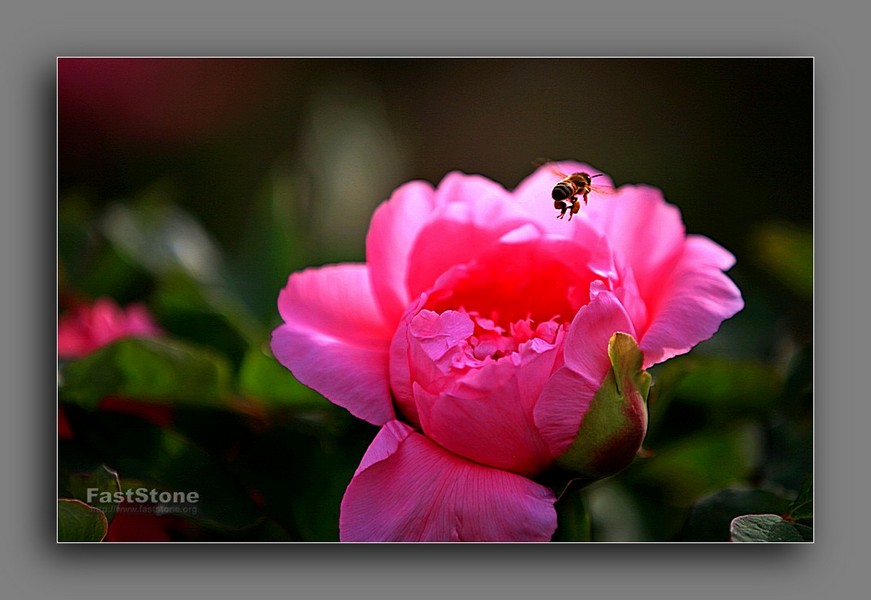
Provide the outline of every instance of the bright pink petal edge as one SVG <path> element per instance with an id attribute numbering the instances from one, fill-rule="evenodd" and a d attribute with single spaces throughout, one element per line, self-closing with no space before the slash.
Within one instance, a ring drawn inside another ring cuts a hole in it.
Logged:
<path id="1" fill-rule="evenodd" d="M 555 499 L 551 490 L 521 476 L 473 463 L 449 452 L 404 424 L 395 421 L 385 425 L 373 441 L 346 491 L 341 505 L 340 534 L 342 541 L 408 541 L 427 542 L 460 541 L 504 542 L 548 541 L 556 529 Z"/>
<path id="2" fill-rule="evenodd" d="M 361 419 L 380 425 L 395 417 L 388 381 L 388 354 L 391 332 L 384 322 L 372 294 L 365 265 L 335 265 L 293 274 L 279 296 L 279 311 L 286 322 L 274 330 L 271 343 L 273 354 L 302 383 L 312 388 Z"/>
<path id="3" fill-rule="evenodd" d="M 688 351 L 700 342 L 713 336 L 725 320 L 733 316 L 743 308 L 744 304 L 740 291 L 734 283 L 722 270 L 734 264 L 734 257 L 714 242 L 701 236 L 689 236 L 683 253 L 668 279 L 663 282 L 661 299 L 651 319 L 651 324 L 642 335 L 639 346 L 644 354 L 643 369 Z"/>

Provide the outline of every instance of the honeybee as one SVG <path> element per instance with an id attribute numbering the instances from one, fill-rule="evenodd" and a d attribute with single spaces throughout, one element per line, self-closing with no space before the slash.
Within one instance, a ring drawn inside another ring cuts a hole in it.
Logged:
<path id="1" fill-rule="evenodd" d="M 552 164 L 546 161 L 546 166 L 558 176 L 562 178 L 552 189 L 552 198 L 554 202 L 554 208 L 560 211 L 556 218 L 562 219 L 568 211 L 570 221 L 573 215 L 578 213 L 580 208 L 579 195 L 586 206 L 588 200 L 588 195 L 592 192 L 607 194 L 611 189 L 592 185 L 592 179 L 604 175 L 600 173 L 592 175 L 585 172 L 578 172 L 570 174 L 564 174 Z"/>

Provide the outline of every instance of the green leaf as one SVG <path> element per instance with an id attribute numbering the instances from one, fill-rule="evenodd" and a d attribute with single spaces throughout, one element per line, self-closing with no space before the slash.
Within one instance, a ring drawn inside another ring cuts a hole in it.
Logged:
<path id="1" fill-rule="evenodd" d="M 811 231 L 785 222 L 772 222 L 759 227 L 752 236 L 752 249 L 761 267 L 767 271 L 798 294 L 807 298 L 813 298 L 813 235 Z"/>
<path id="2" fill-rule="evenodd" d="M 813 362 L 813 347 L 809 344 L 793 355 L 789 363 L 783 390 L 783 405 L 796 411 L 808 411 L 812 409 L 814 367 Z"/>
<path id="3" fill-rule="evenodd" d="M 758 514 L 767 513 L 782 513 L 789 506 L 789 500 L 781 494 L 771 490 L 730 488 L 719 491 L 700 500 L 690 510 L 683 530 L 680 537 L 681 541 L 701 541 L 724 542 L 729 541 L 729 529 L 731 521 L 736 517 L 752 513 Z"/>
<path id="4" fill-rule="evenodd" d="M 798 531 L 804 541 L 809 542 L 813 542 L 813 527 L 799 523 L 793 523 L 794 528 Z"/>
<path id="5" fill-rule="evenodd" d="M 788 489 L 800 489 L 808 473 L 813 469 L 813 422 L 812 413 L 799 419 L 781 419 L 770 427 L 767 432 L 766 459 L 762 467 L 762 476 L 767 480 L 778 484 Z"/>
<path id="6" fill-rule="evenodd" d="M 253 341 L 261 339 L 266 333 L 261 323 L 257 322 L 227 288 L 219 283 L 203 283 L 182 272 L 173 272 L 161 278 L 151 299 L 151 306 L 156 319 L 175 336 L 217 349 L 233 359 L 234 364 L 240 363 L 244 354 Z"/>
<path id="7" fill-rule="evenodd" d="M 790 506 L 785 517 L 789 521 L 812 527 L 813 523 L 813 478 L 810 474 L 805 480 L 803 485 L 797 497 Z"/>
<path id="8" fill-rule="evenodd" d="M 690 506 L 703 496 L 725 487 L 743 482 L 753 471 L 759 460 L 761 444 L 758 428 L 750 424 L 734 426 L 724 430 L 720 428 L 705 430 L 659 447 L 650 448 L 654 454 L 649 460 L 636 462 L 629 474 L 634 481 L 655 487 L 673 504 L 679 506 Z"/>
<path id="9" fill-rule="evenodd" d="M 75 499 L 59 499 L 57 503 L 58 519 L 58 527 L 57 534 L 59 542 L 99 542 L 104 539 L 108 531 L 108 522 L 105 514 L 100 510 Z"/>
<path id="10" fill-rule="evenodd" d="M 129 338 L 115 341 L 80 360 L 69 362 L 62 371 L 62 390 L 64 399 L 94 410 L 102 399 L 113 394 L 141 401 L 153 401 L 168 404 L 226 407 L 230 392 L 230 369 L 225 358 L 209 350 L 166 339 L 140 339 Z"/>
<path id="11" fill-rule="evenodd" d="M 81 501 L 101 510 L 110 523 L 114 515 L 117 507 L 117 503 L 115 494 L 121 491 L 121 484 L 117 473 L 104 465 L 102 465 L 90 473 L 75 473 L 69 476 L 66 482 L 64 495 Z"/>
<path id="12" fill-rule="evenodd" d="M 263 320 L 275 319 L 277 293 L 286 284 L 289 273 L 311 266 L 315 248 L 319 253 L 324 250 L 322 239 L 318 239 L 309 220 L 309 211 L 316 208 L 307 198 L 307 176 L 302 173 L 300 165 L 288 164 L 283 160 L 272 167 L 259 192 L 249 201 L 246 220 L 234 252 L 228 256 L 228 281 L 240 298 Z"/>
<path id="13" fill-rule="evenodd" d="M 685 370 L 685 374 L 677 384 L 674 393 L 684 403 L 701 405 L 731 412 L 748 411 L 760 412 L 769 410 L 779 401 L 783 383 L 782 376 L 771 366 L 758 361 L 740 361 L 711 358 L 686 358 L 680 368 Z"/>
<path id="14" fill-rule="evenodd" d="M 246 355 L 240 371 L 239 384 L 240 394 L 257 399 L 268 405 L 277 407 L 316 408 L 328 406 L 329 402 L 319 394 L 296 380 L 287 368 L 281 365 L 264 345 L 264 349 L 253 347 Z"/>
<path id="15" fill-rule="evenodd" d="M 61 294 L 68 290 L 91 297 L 111 296 L 123 304 L 141 297 L 142 286 L 148 282 L 148 274 L 131 263 L 118 253 L 99 233 L 93 223 L 94 215 L 88 199 L 82 196 L 67 195 L 58 203 L 58 286 Z"/>
<path id="16" fill-rule="evenodd" d="M 763 514 L 759 515 L 746 515 L 738 517 L 732 520 L 730 527 L 731 541 L 736 542 L 801 542 L 806 541 L 801 532 L 792 524 L 786 521 L 780 516 L 772 514 Z"/>

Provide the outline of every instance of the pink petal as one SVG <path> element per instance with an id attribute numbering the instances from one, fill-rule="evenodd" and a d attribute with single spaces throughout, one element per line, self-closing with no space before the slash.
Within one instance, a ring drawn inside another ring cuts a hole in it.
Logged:
<path id="1" fill-rule="evenodd" d="M 440 276 L 451 267 L 469 262 L 470 258 L 477 257 L 496 244 L 504 234 L 528 224 L 529 218 L 518 210 L 509 193 L 500 185 L 482 176 L 451 172 L 440 183 L 435 193 L 436 208 L 429 223 L 420 230 L 408 258 L 409 269 L 406 280 L 407 288 L 412 297 L 429 290 Z"/>
<path id="2" fill-rule="evenodd" d="M 594 382 L 601 382 L 611 366 L 608 354 L 608 343 L 614 332 L 621 331 L 636 337 L 634 326 L 625 308 L 614 293 L 604 288 L 601 282 L 594 282 L 591 286 L 591 298 L 589 304 L 580 308 L 573 321 L 566 337 L 564 348 L 565 362 L 568 367 Z"/>
<path id="3" fill-rule="evenodd" d="M 533 424 L 532 415 L 534 404 L 560 356 L 561 335 L 554 334 L 551 344 L 540 338 L 528 339 L 501 358 L 476 357 L 468 341 L 474 330 L 472 319 L 467 313 L 450 310 L 440 314 L 425 309 L 412 318 L 407 328 L 407 342 L 403 347 L 408 365 L 406 379 L 414 382 L 411 387 L 416 406 L 416 415 L 426 435 L 449 450 L 480 463 L 527 475 L 540 471 L 552 459 Z"/>
<path id="4" fill-rule="evenodd" d="M 715 242 L 705 236 L 697 235 L 689 235 L 687 241 L 694 246 L 694 251 L 699 258 L 700 262 L 713 266 L 723 271 L 728 270 L 735 265 L 736 260 L 733 254 Z"/>
<path id="5" fill-rule="evenodd" d="M 679 210 L 673 205 L 667 204 L 660 190 L 651 186 L 637 185 L 624 185 L 602 202 L 590 203 L 588 211 L 589 217 L 605 235 L 619 263 L 631 267 L 640 291 L 645 296 L 661 285 L 663 276 L 670 270 L 680 256 L 685 238 L 685 230 Z"/>
<path id="6" fill-rule="evenodd" d="M 438 381 L 447 381 L 454 361 L 462 356 L 462 342 L 471 335 L 474 327 L 468 314 L 448 310 L 443 316 L 427 310 L 418 312 L 420 303 L 415 303 L 403 318 L 391 343 L 389 372 L 391 386 L 395 403 L 407 422 L 418 427 L 420 422 L 412 385 L 412 363 L 415 367 L 415 377 L 425 381 L 427 385 L 433 385 Z M 409 338 L 413 334 L 416 338 L 414 349 L 419 354 L 417 358 L 410 352 Z"/>
<path id="7" fill-rule="evenodd" d="M 390 384 L 395 404 L 407 423 L 419 428 L 419 420 L 411 382 L 409 349 L 407 329 L 407 323 L 412 319 L 412 315 L 416 315 L 426 301 L 426 295 L 424 295 L 409 306 L 398 327 L 391 342 L 389 353 L 389 370 Z"/>
<path id="8" fill-rule="evenodd" d="M 476 464 L 450 453 L 404 424 L 392 422 L 384 426 L 372 443 L 347 489 L 341 505 L 340 536 L 343 541 L 549 541 L 556 527 L 555 498 L 550 490 L 521 476 Z"/>
<path id="9" fill-rule="evenodd" d="M 483 176 L 455 171 L 447 174 L 439 184 L 436 190 L 436 203 L 440 210 L 439 217 L 454 221 L 471 223 L 483 229 L 505 221 L 519 221 L 518 216 L 513 211 L 510 195 L 501 185 Z"/>
<path id="10" fill-rule="evenodd" d="M 451 356 L 458 350 L 458 345 L 472 335 L 474 331 L 474 325 L 469 315 L 465 313 L 450 310 L 440 314 L 425 309 L 413 317 L 408 325 L 409 333 L 418 343 L 426 358 L 426 363 L 430 362 L 437 366 L 439 371 L 446 372 L 451 368 L 452 364 Z"/>
<path id="11" fill-rule="evenodd" d="M 278 300 L 278 310 L 283 320 L 288 324 L 310 329 L 337 338 L 344 338 L 350 341 L 389 340 L 393 329 L 387 325 L 376 305 L 370 284 L 367 265 L 358 264 L 339 264 L 309 269 L 291 275 L 285 288 L 281 290 Z"/>
<path id="12" fill-rule="evenodd" d="M 506 223 L 497 228 L 483 228 L 478 224 L 468 221 L 456 221 L 445 219 L 438 219 L 423 229 L 414 246 L 410 261 L 413 266 L 408 275 L 407 285 L 411 295 L 417 295 L 431 289 L 440 276 L 454 266 L 466 264 L 472 259 L 480 256 L 496 245 L 504 234 L 514 228 L 515 223 Z"/>
<path id="13" fill-rule="evenodd" d="M 549 380 L 535 406 L 534 423 L 553 456 L 559 456 L 567 449 L 577 434 L 583 417 L 611 366 L 608 350 L 608 344 L 613 333 L 620 331 L 635 336 L 635 330 L 624 308 L 613 293 L 602 288 L 601 284 L 594 284 L 591 302 L 579 310 L 565 338 L 564 347 L 565 366 L 557 371 Z"/>
<path id="14" fill-rule="evenodd" d="M 555 318 L 560 322 L 568 323 L 574 316 L 578 308 L 588 302 L 590 283 L 599 277 L 587 264 L 596 259 L 592 250 L 572 240 L 540 235 L 535 239 L 516 239 L 513 234 L 529 230 L 525 228 L 515 230 L 486 251 L 475 256 L 473 261 L 450 268 L 438 279 L 426 306 L 438 312 L 449 309 L 476 311 L 484 317 L 497 320 L 502 327 L 530 317 L 538 323 Z"/>
<path id="15" fill-rule="evenodd" d="M 502 358 L 465 374 L 447 391 L 433 393 L 415 384 L 415 397 L 423 431 L 432 439 L 449 450 L 478 463 L 529 476 L 542 471 L 553 458 L 534 422 L 533 415 L 536 402 L 550 376 L 559 353 L 555 346 L 544 352 L 533 351 L 531 343 L 523 352 Z"/>
<path id="16" fill-rule="evenodd" d="M 601 385 L 601 381 L 595 382 L 563 365 L 552 375 L 541 394 L 534 413 L 534 421 L 552 457 L 557 458 L 565 452 L 577 436 L 581 422 Z"/>
<path id="17" fill-rule="evenodd" d="M 448 267 L 465 262 L 477 252 L 493 244 L 501 235 L 526 223 L 529 219 L 514 204 L 509 193 L 498 184 L 482 176 L 453 172 L 446 175 L 435 190 L 427 183 L 418 181 L 407 183 L 396 190 L 389 201 L 380 206 L 373 217 L 367 238 L 367 257 L 374 291 L 387 321 L 391 323 L 398 321 L 410 301 L 429 288 Z"/>
<path id="18" fill-rule="evenodd" d="M 277 359 L 294 374 L 297 379 L 361 419 L 380 425 L 395 417 L 390 393 L 388 377 L 388 352 L 392 332 L 385 324 L 373 298 L 366 267 L 362 265 L 338 265 L 309 270 L 293 274 L 279 296 L 279 312 L 286 322 L 273 331 L 272 350 Z"/>
<path id="19" fill-rule="evenodd" d="M 374 294 L 387 322 L 394 323 L 398 321 L 410 300 L 406 282 L 409 265 L 408 257 L 419 232 L 429 221 L 435 206 L 434 189 L 428 182 L 412 181 L 397 188 L 389 200 L 378 207 L 372 218 L 366 242 L 366 252 Z"/>
<path id="20" fill-rule="evenodd" d="M 639 346 L 644 354 L 643 369 L 688 351 L 698 343 L 711 337 L 719 328 L 722 322 L 734 315 L 743 308 L 744 304 L 740 291 L 731 280 L 720 270 L 734 264 L 734 258 L 726 251 L 708 239 L 700 236 L 689 236 L 683 253 L 668 279 L 662 282 L 660 296 L 651 312 L 651 325 L 642 335 Z"/>
<path id="21" fill-rule="evenodd" d="M 645 331 L 649 323 L 648 303 L 641 293 L 634 275 L 633 269 L 627 265 L 617 270 L 619 274 L 609 280 L 617 298 L 625 309 L 628 316 L 633 325 L 636 332 Z"/>

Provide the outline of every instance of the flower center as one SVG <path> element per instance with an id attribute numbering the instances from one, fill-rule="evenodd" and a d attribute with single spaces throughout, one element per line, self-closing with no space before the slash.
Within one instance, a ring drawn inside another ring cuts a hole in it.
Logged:
<path id="1" fill-rule="evenodd" d="M 504 348 L 532 338 L 541 326 L 547 331 L 561 324 L 569 324 L 579 308 L 589 302 L 590 283 L 600 278 L 587 267 L 584 253 L 576 245 L 559 240 L 548 242 L 537 240 L 533 242 L 500 245 L 493 251 L 470 263 L 454 268 L 439 279 L 424 308 L 440 313 L 450 309 L 468 313 L 476 323 L 475 337 L 487 348 L 493 348 L 495 352 L 504 352 Z"/>
<path id="2" fill-rule="evenodd" d="M 536 325 L 532 319 L 523 319 L 510 324 L 507 330 L 497 324 L 492 320 L 482 317 L 474 312 L 468 313 L 474 324 L 474 333 L 468 338 L 467 357 L 482 361 L 487 358 L 498 359 L 517 351 L 519 346 L 524 343 L 536 338 L 541 339 L 550 344 L 554 343 L 560 324 L 553 319 Z"/>

